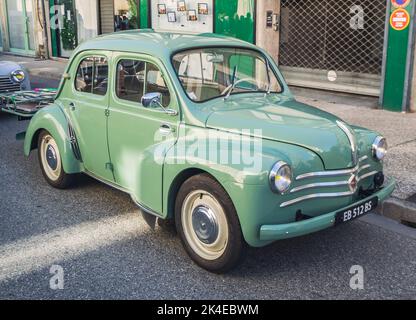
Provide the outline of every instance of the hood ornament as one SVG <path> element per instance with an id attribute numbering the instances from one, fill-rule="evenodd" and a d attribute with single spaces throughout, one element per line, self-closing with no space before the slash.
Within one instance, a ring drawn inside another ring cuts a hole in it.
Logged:
<path id="1" fill-rule="evenodd" d="M 337 124 L 340 128 L 347 136 L 349 140 L 351 148 L 353 166 L 356 166 L 358 163 L 358 152 L 357 143 L 355 135 L 347 125 L 342 122 L 338 120 L 336 122 Z"/>

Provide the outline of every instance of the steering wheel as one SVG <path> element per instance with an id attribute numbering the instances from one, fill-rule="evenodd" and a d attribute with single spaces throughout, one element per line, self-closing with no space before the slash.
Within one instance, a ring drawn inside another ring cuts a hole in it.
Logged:
<path id="1" fill-rule="evenodd" d="M 256 85 L 257 89 L 258 88 L 258 84 L 256 80 L 251 78 L 244 78 L 237 81 L 233 84 L 229 85 L 221 94 L 221 95 L 225 95 L 233 86 L 236 87 L 237 85 L 238 84 L 242 82 L 248 82 Z"/>

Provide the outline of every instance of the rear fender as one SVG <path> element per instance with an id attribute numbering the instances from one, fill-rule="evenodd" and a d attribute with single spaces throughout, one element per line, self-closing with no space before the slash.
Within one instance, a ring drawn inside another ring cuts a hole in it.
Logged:
<path id="1" fill-rule="evenodd" d="M 37 149 L 39 134 L 44 130 L 48 131 L 53 137 L 55 139 L 61 154 L 64 171 L 69 174 L 79 173 L 83 171 L 83 166 L 80 160 L 78 160 L 72 148 L 69 136 L 69 122 L 63 110 L 57 105 L 57 104 L 53 104 L 38 111 L 32 119 L 26 132 L 24 146 L 24 154 L 28 157 L 33 149 Z"/>

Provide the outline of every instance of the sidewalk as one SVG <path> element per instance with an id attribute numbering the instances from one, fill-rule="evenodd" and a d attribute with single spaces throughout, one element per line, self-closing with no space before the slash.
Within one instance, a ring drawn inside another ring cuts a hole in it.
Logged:
<path id="1" fill-rule="evenodd" d="M 368 103 L 366 99 L 356 98 L 349 99 L 326 93 L 320 94 L 318 90 L 312 95 L 304 94 L 303 90 L 295 90 L 300 93 L 295 97 L 300 101 L 315 106 L 338 116 L 349 123 L 377 131 L 387 138 L 389 145 L 389 153 L 385 163 L 385 172 L 388 177 L 394 177 L 397 182 L 397 187 L 391 200 L 387 201 L 384 207 L 379 211 L 383 214 L 387 214 L 394 219 L 416 223 L 416 114 L 402 114 L 371 108 L 372 103 Z M 60 79 L 65 70 L 67 62 L 50 60 L 46 61 L 36 61 L 32 58 L 20 57 L 9 55 L 0 54 L 0 61 L 5 60 L 14 61 L 20 63 L 27 68 L 32 76 L 53 79 Z"/>

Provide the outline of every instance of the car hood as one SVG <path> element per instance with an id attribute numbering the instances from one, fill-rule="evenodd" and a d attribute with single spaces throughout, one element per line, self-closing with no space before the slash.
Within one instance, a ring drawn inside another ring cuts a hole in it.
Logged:
<path id="1" fill-rule="evenodd" d="M 25 69 L 18 64 L 14 62 L 8 61 L 0 61 L 0 76 L 9 76 L 11 72 L 17 70 L 21 70 L 25 71 Z"/>
<path id="2" fill-rule="evenodd" d="M 244 134 L 249 130 L 251 135 L 261 136 L 265 139 L 296 145 L 309 149 L 319 155 L 327 170 L 333 170 L 354 167 L 354 160 L 350 138 L 344 130 L 339 126 L 340 122 L 346 126 L 355 140 L 355 135 L 353 130 L 338 118 L 333 115 L 310 106 L 296 101 L 292 98 L 250 97 L 232 97 L 227 102 L 221 101 L 210 106 L 212 112 L 207 119 L 205 127 Z"/>

